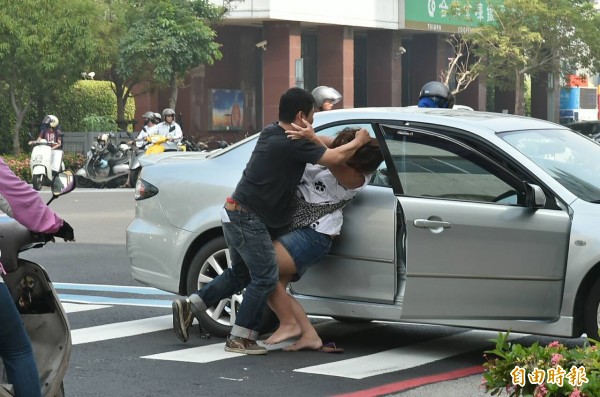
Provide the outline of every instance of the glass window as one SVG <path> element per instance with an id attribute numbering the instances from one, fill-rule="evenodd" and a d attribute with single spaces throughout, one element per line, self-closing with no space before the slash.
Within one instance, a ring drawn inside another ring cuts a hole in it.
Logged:
<path id="1" fill-rule="evenodd" d="M 592 202 L 600 202 L 600 145 L 578 134 L 566 129 L 557 129 L 555 130 L 533 130 L 508 132 L 498 135 L 504 140 L 529 158 L 561 184 L 579 198 Z"/>
<path id="2" fill-rule="evenodd" d="M 470 201 L 496 203 L 512 205 L 524 203 L 523 183 L 514 179 L 504 170 L 488 159 L 462 144 L 439 136 L 416 132 L 399 130 L 387 135 L 386 140 L 404 195 Z"/>

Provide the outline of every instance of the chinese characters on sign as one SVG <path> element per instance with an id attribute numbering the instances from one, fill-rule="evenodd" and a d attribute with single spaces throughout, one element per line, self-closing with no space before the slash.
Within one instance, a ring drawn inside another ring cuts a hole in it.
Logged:
<path id="1" fill-rule="evenodd" d="M 510 373 L 513 385 L 517 385 L 524 387 L 527 380 L 531 384 L 543 384 L 545 379 L 547 384 L 555 384 L 560 387 L 563 387 L 565 377 L 569 384 L 574 387 L 579 387 L 583 384 L 589 382 L 586 373 L 585 367 L 581 366 L 577 367 L 573 365 L 570 369 L 568 373 L 559 365 L 544 371 L 535 367 L 528 375 L 525 369 L 517 365 Z"/>
<path id="2" fill-rule="evenodd" d="M 495 15 L 494 6 L 502 5 L 502 0 L 413 0 L 405 2 L 405 10 L 406 28 L 413 29 L 435 31 L 456 32 L 463 33 L 468 32 L 474 27 L 480 24 L 489 24 L 495 22 Z"/>

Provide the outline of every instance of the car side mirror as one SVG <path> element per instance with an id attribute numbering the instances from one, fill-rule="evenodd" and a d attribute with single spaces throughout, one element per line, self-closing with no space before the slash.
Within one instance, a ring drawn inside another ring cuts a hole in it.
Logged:
<path id="1" fill-rule="evenodd" d="M 526 203 L 527 207 L 532 208 L 541 208 L 545 207 L 546 201 L 546 196 L 543 190 L 537 185 L 533 184 L 525 183 Z"/>

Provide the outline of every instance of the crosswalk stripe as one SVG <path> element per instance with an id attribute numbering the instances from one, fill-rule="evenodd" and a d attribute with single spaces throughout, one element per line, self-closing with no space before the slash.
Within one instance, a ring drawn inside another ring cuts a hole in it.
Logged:
<path id="1" fill-rule="evenodd" d="M 180 350 L 173 351 L 140 357 L 142 358 L 158 360 L 177 361 L 195 363 L 206 363 L 242 356 L 243 354 L 224 351 L 225 343 L 215 343 L 213 344 Z"/>
<path id="2" fill-rule="evenodd" d="M 61 302 L 62 305 L 66 313 L 73 313 L 94 310 L 101 309 L 111 307 L 113 306 L 108 305 L 104 305 L 82 304 L 65 302 Z"/>
<path id="3" fill-rule="evenodd" d="M 330 363 L 312 366 L 293 370 L 297 372 L 360 379 L 397 371 L 419 366 L 478 349 L 493 345 L 492 339 L 497 336 L 497 332 L 479 331 L 469 331 L 455 335 L 435 339 L 420 343 L 363 356 Z"/>
<path id="4" fill-rule="evenodd" d="M 71 331 L 73 345 L 95 342 L 132 336 L 142 334 L 160 331 L 172 328 L 172 315 L 161 316 L 143 319 L 109 324 L 78 329 Z"/>

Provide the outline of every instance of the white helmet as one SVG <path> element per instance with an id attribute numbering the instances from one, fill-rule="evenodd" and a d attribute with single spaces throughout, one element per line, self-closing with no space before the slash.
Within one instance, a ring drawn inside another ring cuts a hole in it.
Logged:
<path id="1" fill-rule="evenodd" d="M 58 126 L 59 122 L 58 118 L 56 116 L 52 115 L 48 115 L 46 116 L 45 116 L 42 122 L 42 124 L 45 124 L 51 127 L 51 128 L 55 128 Z"/>
<path id="2" fill-rule="evenodd" d="M 325 86 L 318 86 L 311 92 L 315 100 L 317 108 L 321 108 L 325 101 L 329 101 L 333 104 L 337 103 L 342 99 L 342 95 L 338 91 L 331 87 Z"/>

